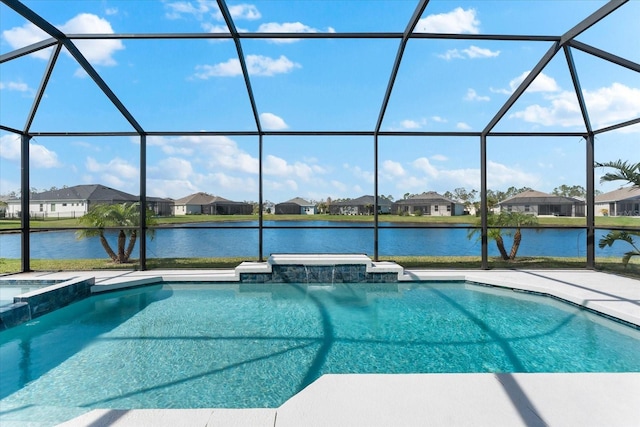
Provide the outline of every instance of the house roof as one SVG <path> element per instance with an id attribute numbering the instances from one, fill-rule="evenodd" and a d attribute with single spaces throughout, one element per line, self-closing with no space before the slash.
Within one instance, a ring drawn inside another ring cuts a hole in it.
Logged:
<path id="1" fill-rule="evenodd" d="M 595 203 L 615 202 L 627 200 L 632 199 L 640 199 L 640 188 L 634 187 L 625 187 L 609 192 L 595 196 Z"/>
<path id="2" fill-rule="evenodd" d="M 217 196 L 211 195 L 207 193 L 202 192 L 198 192 L 184 197 L 176 200 L 175 203 L 177 205 L 206 205 L 217 202 L 231 202 L 224 198 Z"/>
<path id="3" fill-rule="evenodd" d="M 170 198 L 155 197 L 151 196 L 147 196 L 147 201 L 150 202 L 161 202 L 174 203 L 174 200 Z"/>
<path id="4" fill-rule="evenodd" d="M 332 202 L 333 205 L 344 206 L 371 205 L 375 204 L 374 203 L 374 196 L 370 195 L 364 195 L 360 197 L 355 199 Z M 382 206 L 386 205 L 388 206 L 393 205 L 391 201 L 385 198 L 378 196 L 378 206 Z"/>
<path id="5" fill-rule="evenodd" d="M 394 203 L 401 204 L 409 204 L 430 203 L 434 203 L 438 202 L 443 203 L 457 203 L 452 200 L 441 195 L 434 191 L 425 192 L 424 193 L 411 196 L 407 199 L 398 200 Z"/>
<path id="6" fill-rule="evenodd" d="M 534 190 L 526 190 L 508 199 L 499 202 L 498 205 L 513 204 L 568 204 L 583 203 L 583 201 L 575 198 L 554 195 Z"/>
<path id="7" fill-rule="evenodd" d="M 30 196 L 30 201 L 47 201 L 70 200 L 86 200 L 92 202 L 96 202 L 129 201 L 134 202 L 139 201 L 139 197 L 128 193 L 98 184 L 92 185 L 80 185 L 53 190 L 37 193 Z"/>
<path id="8" fill-rule="evenodd" d="M 299 197 L 297 197 L 284 202 L 278 204 L 295 204 L 301 206 L 314 206 L 316 205 L 306 200 Z"/>

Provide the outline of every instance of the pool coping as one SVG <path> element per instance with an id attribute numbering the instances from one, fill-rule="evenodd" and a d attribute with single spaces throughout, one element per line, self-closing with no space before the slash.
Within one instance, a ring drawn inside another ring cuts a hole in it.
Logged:
<path id="1" fill-rule="evenodd" d="M 454 425 L 465 426 L 490 425 L 527 426 L 548 425 L 577 426 L 602 425 L 621 426 L 634 425 L 640 417 L 640 373 L 623 373 L 407 374 L 359 374 L 325 375 L 277 408 L 227 409 L 164 409 L 120 410 L 96 409 L 60 425 L 67 427 L 111 425 L 118 426 L 152 425 L 227 426 L 321 426 Z M 589 270 L 410 270 L 403 271 L 399 281 L 465 281 L 548 295 L 576 304 L 640 327 L 640 280 Z M 86 276 L 94 277 L 96 291 L 112 290 L 164 281 L 213 282 L 235 281 L 235 270 L 154 270 L 150 271 L 115 271 L 22 273 L 20 278 L 36 280 Z"/>
<path id="2" fill-rule="evenodd" d="M 398 282 L 423 281 L 467 281 L 520 291 L 531 292 L 553 297 L 588 309 L 640 328 L 640 280 L 591 270 L 521 270 L 517 269 L 503 270 L 442 270 L 404 269 L 393 262 L 372 263 L 367 266 L 367 271 L 398 274 Z M 112 271 L 108 270 L 77 272 L 37 272 L 23 273 L 5 277 L 0 280 L 81 280 L 94 279 L 91 293 L 97 293 L 111 291 L 161 282 L 239 282 L 241 273 L 258 271 L 267 272 L 271 268 L 265 263 L 246 262 L 234 269 L 198 270 L 158 270 L 144 271 L 124 270 Z"/>

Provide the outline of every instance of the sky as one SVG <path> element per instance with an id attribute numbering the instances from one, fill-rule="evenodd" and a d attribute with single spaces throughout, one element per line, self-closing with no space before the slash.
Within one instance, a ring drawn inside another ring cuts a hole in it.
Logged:
<path id="1" fill-rule="evenodd" d="M 257 131 L 234 42 L 228 39 L 166 39 L 160 40 L 139 39 L 77 40 L 80 51 L 145 131 L 173 134 L 147 137 L 147 195 L 177 199 L 200 191 L 237 201 L 259 200 L 259 145 L 257 136 L 179 135 L 188 131 Z M 266 131 L 374 131 L 377 124 L 400 42 L 398 38 L 296 39 L 243 38 L 241 44 L 262 129 Z M 399 132 L 481 132 L 552 44 L 547 41 L 518 41 L 411 39 L 407 44 L 379 130 Z M 322 136 L 268 135 L 263 137 L 263 199 L 277 203 L 297 197 L 318 201 L 374 194 L 375 161 L 373 136 Z M 215 1 L 129 0 L 70 1 L 32 0 L 23 3 L 65 33 L 131 34 L 138 33 L 228 33 Z M 379 193 L 399 200 L 404 194 L 480 189 L 480 138 L 464 136 L 379 136 L 378 167 Z M 406 0 L 296 1 L 227 1 L 237 30 L 244 33 L 276 32 L 307 33 L 402 33 L 419 2 Z M 136 136 L 35 136 L 30 143 L 30 185 L 38 190 L 82 184 L 101 184 L 139 195 L 140 138 Z M 430 0 L 414 31 L 431 33 L 560 36 L 603 5 L 605 1 L 470 1 Z M 527 187 L 549 193 L 562 184 L 586 186 L 586 146 L 582 137 L 487 137 L 488 187 L 494 190 Z M 133 132 L 131 125 L 65 49 L 60 53 L 29 131 L 33 132 Z M 494 128 L 494 132 L 581 132 L 585 129 L 564 53 L 560 51 Z M 571 51 L 593 129 L 640 117 L 640 74 L 576 49 Z M 0 64 L 0 125 L 23 131 L 53 49 L 49 48 Z M 577 37 L 578 41 L 637 63 L 640 59 L 640 0 L 632 0 Z M 596 136 L 594 157 L 599 163 L 619 159 L 640 162 L 640 124 Z M 5 5 L 0 3 L 0 55 L 49 38 L 44 33 Z M 20 136 L 0 129 L 0 195 L 20 190 Z M 596 168 L 596 189 L 605 192 L 619 188 L 617 183 L 599 184 L 598 179 L 606 170 Z"/>

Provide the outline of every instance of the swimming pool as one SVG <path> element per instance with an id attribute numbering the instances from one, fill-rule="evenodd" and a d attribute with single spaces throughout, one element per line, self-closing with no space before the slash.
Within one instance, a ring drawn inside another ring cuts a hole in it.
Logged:
<path id="1" fill-rule="evenodd" d="M 150 286 L 95 296 L 0 333 L 0 388 L 0 421 L 35 421 L 51 424 L 69 419 L 93 408 L 125 408 L 276 407 L 324 373 L 514 372 L 640 372 L 640 331 L 552 299 L 464 282 L 409 283 L 312 285 L 290 284 L 178 284 Z"/>
<path id="2" fill-rule="evenodd" d="M 60 282 L 60 281 L 7 281 L 0 281 L 0 307 L 11 305 L 14 301 L 14 297 L 29 292 L 47 287 Z"/>

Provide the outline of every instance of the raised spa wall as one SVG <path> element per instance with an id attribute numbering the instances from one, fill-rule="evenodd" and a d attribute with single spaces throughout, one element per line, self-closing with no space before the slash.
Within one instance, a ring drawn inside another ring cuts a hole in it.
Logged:
<path id="1" fill-rule="evenodd" d="M 365 266 L 361 265 L 330 265 L 332 266 L 314 265 L 310 266 L 304 265 L 277 265 L 272 267 L 272 272 L 268 273 L 240 273 L 240 283 L 325 283 L 329 284 L 338 283 L 365 283 L 398 282 L 398 274 L 387 272 L 377 273 L 367 272 Z"/>
<path id="2" fill-rule="evenodd" d="M 238 280 L 242 283 L 307 283 L 316 284 L 323 283 L 327 284 L 340 283 L 379 283 L 383 282 L 392 283 L 397 282 L 404 272 L 402 267 L 394 263 L 387 262 L 375 263 L 366 255 L 350 254 L 340 255 L 318 254 L 275 254 L 270 256 L 266 263 L 243 263 L 235 269 Z"/>
<path id="3" fill-rule="evenodd" d="M 10 328 L 29 321 L 80 300 L 84 299 L 91 295 L 91 288 L 95 283 L 95 278 L 92 277 L 88 278 L 78 278 L 69 280 L 19 295 L 15 297 L 13 303 L 0 308 L 0 331 Z"/>

